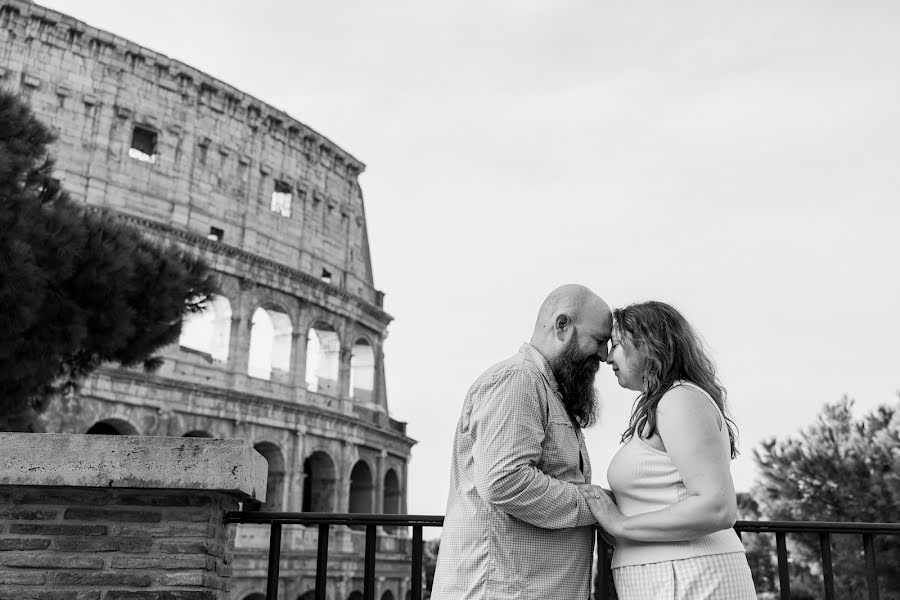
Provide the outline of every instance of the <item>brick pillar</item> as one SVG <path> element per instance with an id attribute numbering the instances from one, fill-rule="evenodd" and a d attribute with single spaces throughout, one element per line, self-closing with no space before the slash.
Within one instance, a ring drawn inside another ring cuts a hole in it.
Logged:
<path id="1" fill-rule="evenodd" d="M 289 464 L 286 467 L 286 476 L 287 500 L 284 510 L 294 512 L 300 512 L 302 509 L 302 505 L 304 478 L 303 466 L 305 451 L 305 428 L 302 426 L 293 432 L 293 458 L 288 459 Z"/>
<path id="2" fill-rule="evenodd" d="M 386 414 L 388 410 L 386 396 L 385 374 L 384 367 L 383 339 L 379 339 L 373 348 L 374 358 L 374 362 L 373 395 L 372 402 L 384 409 Z"/>
<path id="3" fill-rule="evenodd" d="M 382 450 L 377 457 L 377 466 L 375 476 L 375 505 L 374 512 L 380 514 L 384 512 L 384 495 L 385 491 L 384 487 L 385 471 L 386 451 Z"/>
<path id="4" fill-rule="evenodd" d="M 293 332 L 291 368 L 292 372 L 291 379 L 291 384 L 295 390 L 295 398 L 299 398 L 301 393 L 296 390 L 306 390 L 306 358 L 308 335 L 306 328 L 302 326 L 302 321 L 298 325 L 298 329 Z"/>
<path id="5" fill-rule="evenodd" d="M 339 359 L 338 388 L 339 390 L 338 397 L 345 401 L 350 398 L 350 376 L 351 368 L 352 346 L 343 346 L 340 348 Z"/>
<path id="6" fill-rule="evenodd" d="M 402 465 L 402 481 L 400 482 L 401 490 L 400 514 L 408 514 L 407 502 L 408 490 L 408 463 L 404 462 Z"/>
<path id="7" fill-rule="evenodd" d="M 336 467 L 337 472 L 336 493 L 336 512 L 341 513 L 345 513 L 349 512 L 350 470 L 353 466 L 349 464 L 350 460 L 350 453 L 349 442 L 342 441 L 340 455 L 338 463 Z"/>
<path id="8" fill-rule="evenodd" d="M 0 598 L 103 600 L 133 600 L 137 598 L 227 600 L 233 550 L 234 526 L 223 525 L 223 512 L 236 509 L 238 501 L 264 494 L 266 462 L 246 441 L 181 438 L 1 433 L 0 438 L 0 517 Z"/>

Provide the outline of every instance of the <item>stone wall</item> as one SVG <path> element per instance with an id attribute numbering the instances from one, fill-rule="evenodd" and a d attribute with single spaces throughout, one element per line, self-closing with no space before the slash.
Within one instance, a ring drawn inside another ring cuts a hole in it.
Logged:
<path id="1" fill-rule="evenodd" d="M 238 508 L 238 502 L 259 499 L 265 488 L 265 462 L 245 441 L 36 434 L 0 434 L 0 600 L 224 600 L 229 597 L 235 527 L 223 525 L 223 513 Z"/>
<path id="2" fill-rule="evenodd" d="M 154 240 L 180 246 L 203 258 L 215 270 L 223 310 L 208 344 L 178 343 L 159 351 L 164 365 L 153 374 L 107 366 L 88 377 L 78 394 L 56 398 L 44 416 L 45 431 L 78 433 L 97 432 L 153 436 L 198 436 L 246 439 L 268 459 L 270 496 L 262 510 L 302 510 L 307 496 L 322 510 L 349 511 L 349 497 L 368 495 L 366 507 L 373 512 L 405 512 L 411 439 L 406 434 L 406 424 L 389 417 L 383 346 L 392 317 L 383 309 L 383 295 L 374 287 L 363 198 L 358 179 L 365 165 L 321 134 L 279 110 L 192 67 L 123 38 L 25 0 L 0 0 L 0 86 L 20 93 L 59 137 L 51 149 L 63 187 L 86 206 L 110 210 Z M 265 377 L 249 367 L 255 316 L 262 311 L 287 323 L 277 344 L 287 357 Z M 239 547 L 232 580 L 242 599 L 264 588 L 265 548 L 253 542 L 255 533 L 248 528 L 245 548 Z M 303 585 L 314 573 L 315 543 L 300 535 L 286 538 L 284 574 Z M 352 593 L 363 568 L 354 551 L 359 537 L 344 531 L 340 568 L 329 574 L 329 585 Z M 409 574 L 402 552 L 379 554 L 379 571 L 396 597 Z M 330 350 L 310 355 L 315 331 L 332 335 Z M 272 209 L 273 193 L 281 190 L 292 195 L 289 214 Z M 137 134 L 153 137 L 152 156 L 135 154 Z M 336 367 L 310 386 L 307 377 L 317 363 Z M 368 349 L 365 376 L 360 378 L 359 348 Z M 390 543 L 405 549 L 400 533 Z"/>
<path id="3" fill-rule="evenodd" d="M 23 0 L 4 0 L 0 5 L 0 27 L 7 40 L 0 48 L 0 82 L 18 89 L 59 133 L 61 175 L 67 188 L 78 198 L 129 214 L 208 235 L 213 227 L 222 231 L 222 241 L 247 252 L 320 277 L 324 268 L 339 286 L 376 304 L 362 195 L 357 179 L 365 165 L 319 133 L 275 108 L 188 65 L 57 12 Z M 155 138 L 152 160 L 135 160 L 131 153 L 136 127 Z M 289 216 L 272 209 L 272 196 L 276 189 L 286 189 L 292 199 Z"/>

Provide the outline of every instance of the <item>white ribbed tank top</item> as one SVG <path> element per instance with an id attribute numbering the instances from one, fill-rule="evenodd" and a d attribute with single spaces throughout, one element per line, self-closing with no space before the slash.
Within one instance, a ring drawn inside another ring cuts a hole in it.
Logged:
<path id="1" fill-rule="evenodd" d="M 689 495 L 680 474 L 666 452 L 655 449 L 635 433 L 615 454 L 608 467 L 607 479 L 616 499 L 617 504 L 623 515 L 630 516 L 660 510 L 685 499 Z M 688 541 L 668 542 L 642 542 L 619 539 L 612 560 L 612 568 L 661 562 L 709 555 L 745 551 L 734 529 L 726 529 Z M 700 387 L 690 382 L 678 381 L 672 387 L 681 385 L 700 391 L 718 408 L 713 399 Z M 727 428 L 723 421 L 722 434 L 728 436 Z"/>

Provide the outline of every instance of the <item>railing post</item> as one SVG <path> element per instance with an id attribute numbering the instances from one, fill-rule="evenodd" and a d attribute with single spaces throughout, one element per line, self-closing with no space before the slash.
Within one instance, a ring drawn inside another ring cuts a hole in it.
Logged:
<path id="1" fill-rule="evenodd" d="M 422 578 L 423 530 L 422 526 L 417 525 L 413 527 L 412 554 L 411 591 L 411 596 L 412 600 L 422 600 Z"/>
<path id="2" fill-rule="evenodd" d="M 277 600 L 278 593 L 280 560 L 281 540 L 282 524 L 276 522 L 271 524 L 270 531 L 267 584 L 266 589 L 266 600 Z"/>
<path id="3" fill-rule="evenodd" d="M 820 533 L 819 537 L 821 558 L 823 573 L 823 580 L 825 592 L 825 600 L 835 600 L 834 589 L 833 566 L 831 550 L 830 535 L 827 533 Z"/>
<path id="4" fill-rule="evenodd" d="M 780 594 L 781 600 L 791 600 L 790 587 L 790 581 L 788 560 L 785 536 L 784 532 L 778 531 L 776 534 L 776 540 L 778 564 L 779 580 Z"/>
<path id="5" fill-rule="evenodd" d="M 864 534 L 863 537 L 865 556 L 866 568 L 866 576 L 869 600 L 879 600 L 878 582 L 875 558 L 875 550 L 872 534 Z"/>
<path id="6" fill-rule="evenodd" d="M 596 529 L 596 538 L 598 559 L 597 568 L 597 575 L 595 581 L 595 596 L 596 600 L 611 600 L 612 596 L 610 592 L 612 586 L 610 562 L 609 548 L 601 536 L 599 529 Z"/>
<path id="7" fill-rule="evenodd" d="M 374 600 L 375 596 L 375 569 L 376 547 L 376 525 L 366 525 L 365 549 L 364 562 L 364 589 L 363 594 L 364 600 Z"/>
<path id="8" fill-rule="evenodd" d="M 329 534 L 329 524 L 323 522 L 319 527 L 317 546 L 316 581 L 315 588 L 315 600 L 326 600 L 327 569 Z"/>

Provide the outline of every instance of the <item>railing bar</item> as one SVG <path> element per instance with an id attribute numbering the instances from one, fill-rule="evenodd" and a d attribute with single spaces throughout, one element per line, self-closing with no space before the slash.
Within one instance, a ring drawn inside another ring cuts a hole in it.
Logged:
<path id="1" fill-rule="evenodd" d="M 601 536 L 599 529 L 596 530 L 596 542 L 598 546 L 598 569 L 595 592 L 596 596 L 596 600 L 608 600 L 612 598 L 610 591 L 612 586 L 611 573 L 609 562 L 609 548 Z"/>
<path id="2" fill-rule="evenodd" d="M 224 523 L 265 523 L 280 522 L 284 524 L 291 524 L 308 525 L 326 523 L 334 525 L 361 525 L 406 526 L 418 525 L 439 527 L 443 525 L 444 517 L 440 515 L 406 515 L 355 513 L 357 514 L 327 513 L 283 513 L 251 511 L 229 511 L 224 514 Z"/>
<path id="3" fill-rule="evenodd" d="M 326 523 L 318 525 L 318 537 L 315 592 L 315 600 L 326 600 L 327 569 L 329 534 L 330 525 Z"/>
<path id="4" fill-rule="evenodd" d="M 823 579 L 825 594 L 825 600 L 835 600 L 834 588 L 833 565 L 831 549 L 831 540 L 828 532 L 819 534 L 821 560 L 823 572 Z"/>
<path id="5" fill-rule="evenodd" d="M 875 556 L 876 552 L 874 546 L 873 534 L 864 534 L 863 539 L 865 555 L 866 569 L 866 576 L 869 600 L 879 600 L 878 580 L 876 566 Z"/>
<path id="6" fill-rule="evenodd" d="M 266 592 L 266 600 L 277 600 L 278 594 L 279 577 L 281 542 L 282 524 L 278 523 L 272 523 L 270 530 L 270 534 L 267 581 Z"/>
<path id="7" fill-rule="evenodd" d="M 411 581 L 411 600 L 422 600 L 422 569 L 423 547 L 423 530 L 422 526 L 417 525 L 413 527 L 412 552 Z"/>
<path id="8" fill-rule="evenodd" d="M 776 532 L 777 555 L 780 593 L 781 600 L 791 600 L 790 587 L 790 581 L 788 559 L 786 545 L 785 532 Z"/>
<path id="9" fill-rule="evenodd" d="M 375 575 L 376 541 L 376 525 L 367 525 L 366 529 L 364 565 L 364 587 L 363 594 L 364 600 L 374 600 L 375 596 Z"/>
<path id="10" fill-rule="evenodd" d="M 268 523 L 279 522 L 283 524 L 314 525 L 325 523 L 336 525 L 374 525 L 409 527 L 417 525 L 432 527 L 439 527 L 443 525 L 444 517 L 440 515 L 407 515 L 319 513 L 273 513 L 253 511 L 230 511 L 225 513 L 224 523 Z M 733 528 L 738 532 L 771 533 L 782 531 L 790 533 L 833 533 L 890 535 L 900 535 L 900 523 L 859 523 L 803 521 L 738 521 Z"/>

